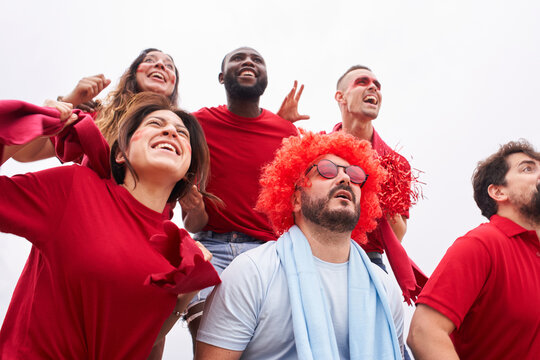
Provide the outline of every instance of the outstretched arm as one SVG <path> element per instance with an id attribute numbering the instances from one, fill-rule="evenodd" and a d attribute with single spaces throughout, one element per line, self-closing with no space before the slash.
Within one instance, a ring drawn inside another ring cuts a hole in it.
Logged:
<path id="1" fill-rule="evenodd" d="M 202 195 L 194 184 L 190 191 L 184 197 L 179 200 L 182 209 L 183 219 L 185 229 L 192 233 L 200 232 L 208 222 L 208 215 L 206 211 Z"/>
<path id="2" fill-rule="evenodd" d="M 278 116 L 293 123 L 300 120 L 306 120 L 311 117 L 307 115 L 300 115 L 298 112 L 298 104 L 304 88 L 304 85 L 301 85 L 297 94 L 297 85 L 298 83 L 295 79 L 293 87 L 283 101 L 280 108 L 277 113 Z"/>
<path id="3" fill-rule="evenodd" d="M 13 153 L 11 157 L 20 162 L 31 162 L 45 159 L 50 158 L 55 156 L 55 150 L 53 145 L 48 138 L 38 138 L 27 144 L 22 145 L 18 145 L 17 148 Z"/>
<path id="4" fill-rule="evenodd" d="M 419 304 L 413 316 L 411 323 L 407 342 L 417 360 L 427 360 L 431 359 L 442 360 L 457 360 L 459 359 L 449 335 L 454 331 L 455 326 L 451 320 L 436 310 L 424 304 Z"/>
<path id="5" fill-rule="evenodd" d="M 16 161 L 27 162 L 39 160 L 51 157 L 55 155 L 54 148 L 49 140 L 49 136 L 47 137 L 40 137 L 26 144 L 9 146 L 5 146 L 1 161 L 1 165 L 10 158 L 13 157 Z M 46 100 L 43 106 L 54 107 L 60 112 L 60 121 L 64 123 L 64 126 L 57 133 L 61 132 L 65 127 L 73 123 L 79 117 L 72 113 L 73 105 L 69 103 L 61 102 L 50 100 Z"/>

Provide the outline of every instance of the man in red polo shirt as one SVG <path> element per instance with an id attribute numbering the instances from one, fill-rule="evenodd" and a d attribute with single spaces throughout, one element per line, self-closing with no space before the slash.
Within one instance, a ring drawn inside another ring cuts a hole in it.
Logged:
<path id="1" fill-rule="evenodd" d="M 473 177 L 474 198 L 482 213 L 490 222 L 481 225 L 460 238 L 450 247 L 423 290 L 417 301 L 418 306 L 413 317 L 408 338 L 408 344 L 418 359 L 538 359 L 540 352 L 540 156 L 527 141 L 522 140 L 503 145 L 497 152 L 478 165 Z"/>

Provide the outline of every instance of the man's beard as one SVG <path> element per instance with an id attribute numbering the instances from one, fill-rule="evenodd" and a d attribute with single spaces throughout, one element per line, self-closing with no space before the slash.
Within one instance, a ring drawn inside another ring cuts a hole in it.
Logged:
<path id="1" fill-rule="evenodd" d="M 257 100 L 264 92 L 267 86 L 267 82 L 268 82 L 266 77 L 261 78 L 257 78 L 256 83 L 252 86 L 243 86 L 239 84 L 236 78 L 233 74 L 229 73 L 224 76 L 224 84 L 226 91 L 231 97 L 240 99 L 253 100 Z"/>
<path id="2" fill-rule="evenodd" d="M 530 201 L 526 203 L 522 203 L 519 207 L 520 213 L 536 225 L 540 225 L 540 184 L 536 187 L 536 192 L 532 194 Z"/>
<path id="3" fill-rule="evenodd" d="M 347 208 L 332 210 L 328 209 L 328 204 L 338 190 L 348 190 L 352 195 L 352 202 L 356 205 L 356 197 L 349 185 L 342 184 L 333 189 L 326 198 L 322 197 L 318 198 L 310 197 L 303 191 L 301 191 L 301 197 L 302 207 L 301 205 L 302 214 L 305 218 L 318 225 L 330 231 L 340 233 L 351 232 L 355 228 L 360 216 L 360 208 L 359 204 L 353 212 Z"/>

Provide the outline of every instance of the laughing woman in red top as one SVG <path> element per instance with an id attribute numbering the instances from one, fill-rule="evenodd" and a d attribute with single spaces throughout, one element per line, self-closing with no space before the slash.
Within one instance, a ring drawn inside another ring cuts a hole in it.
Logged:
<path id="1" fill-rule="evenodd" d="M 217 275 L 201 251 L 185 231 L 166 221 L 163 214 L 166 204 L 183 196 L 197 182 L 203 193 L 208 173 L 208 150 L 202 130 L 194 117 L 171 106 L 169 100 L 158 94 L 142 93 L 135 96 L 122 119 L 117 140 L 113 143 L 110 157 L 113 179 L 84 166 L 75 165 L 58 167 L 39 172 L 0 178 L 0 231 L 11 233 L 24 237 L 32 243 L 31 253 L 16 287 L 0 333 L 0 359 L 146 359 L 154 344 L 169 330 L 168 318 L 181 312 L 196 290 L 219 282 Z M 0 153 L 11 153 L 13 143 L 8 127 L 13 124 L 0 119 Z M 102 138 L 86 140 L 86 144 L 94 142 L 93 151 L 104 143 Z M 71 116 L 71 111 L 57 113 L 57 123 Z M 20 122 L 29 121 L 26 115 Z"/>
<path id="2" fill-rule="evenodd" d="M 178 92 L 179 74 L 172 57 L 155 48 L 149 48 L 142 51 L 133 61 L 120 78 L 117 87 L 109 93 L 103 105 L 98 101 L 92 101 L 105 88 L 112 82 L 102 74 L 86 77 L 80 80 L 74 89 L 67 95 L 58 97 L 62 101 L 89 112 L 96 120 L 96 124 L 101 131 L 108 143 L 112 145 L 118 134 L 119 119 L 123 116 L 132 97 L 137 94 L 144 91 L 165 95 L 175 106 L 178 101 Z M 41 138 L 20 149 L 12 156 L 16 160 L 22 162 L 29 162 L 47 158 L 54 157 L 55 153 L 53 144 L 45 138 Z"/>

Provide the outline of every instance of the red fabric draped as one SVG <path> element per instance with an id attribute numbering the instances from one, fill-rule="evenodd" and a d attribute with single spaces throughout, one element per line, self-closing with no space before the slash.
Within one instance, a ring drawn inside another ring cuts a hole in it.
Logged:
<path id="1" fill-rule="evenodd" d="M 158 234 L 151 237 L 150 240 L 151 245 L 166 258 L 176 269 L 167 273 L 153 274 L 148 276 L 145 283 L 157 286 L 177 294 L 183 293 L 187 293 L 219 284 L 221 281 L 216 271 L 211 263 L 205 260 L 202 252 L 191 237 L 186 230 L 178 228 L 175 224 L 170 221 L 164 221 L 164 228 L 165 234 Z"/>
<path id="2" fill-rule="evenodd" d="M 38 106 L 18 100 L 1 100 L 0 105 L 0 126 L 2 130 L 0 134 L 0 140 L 3 144 L 0 148 L 0 157 L 3 152 L 3 145 L 19 145 L 27 143 L 41 136 L 53 136 L 51 140 L 54 145 L 58 157 L 62 162 L 75 161 L 79 159 L 85 154 L 88 158 L 88 166 L 98 173 L 101 178 L 110 178 L 109 153 L 109 146 L 94 123 L 93 119 L 89 114 L 77 109 L 73 111 L 79 117 L 73 125 L 67 127 L 54 137 L 53 135 L 62 129 L 63 124 L 60 120 L 60 112 L 54 108 Z"/>

